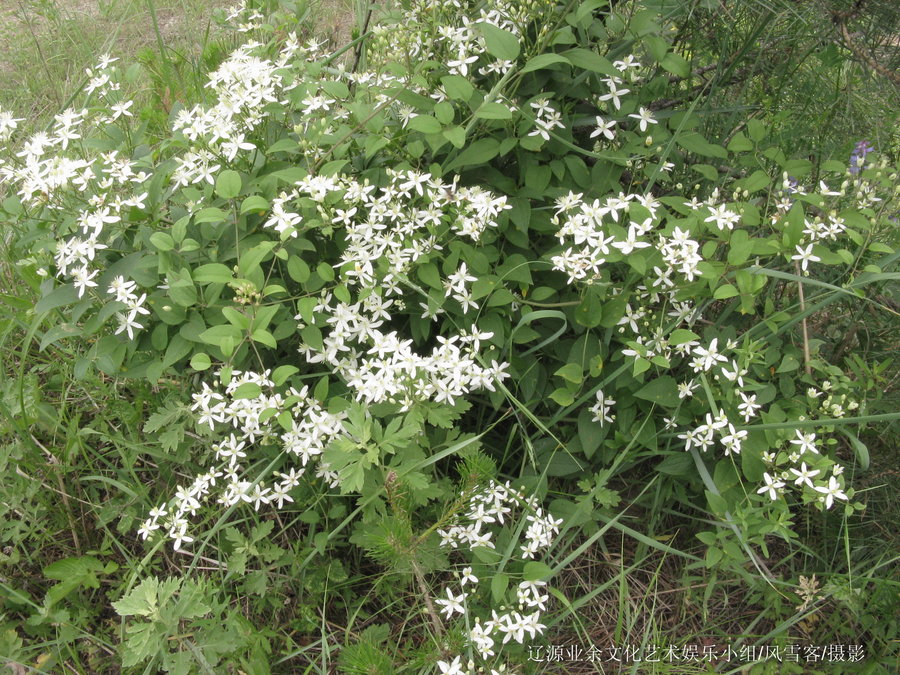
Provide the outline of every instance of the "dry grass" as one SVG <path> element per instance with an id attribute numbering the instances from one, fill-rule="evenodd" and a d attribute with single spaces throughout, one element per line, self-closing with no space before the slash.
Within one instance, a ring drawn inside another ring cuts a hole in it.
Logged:
<path id="1" fill-rule="evenodd" d="M 111 0 L 91 2 L 87 0 L 15 0 L 0 7 L 0 107 L 12 109 L 20 116 L 42 121 L 59 110 L 84 79 L 84 70 L 93 64 L 99 54 L 107 52 L 130 64 L 140 50 L 156 44 L 156 32 L 146 0 Z M 167 47 L 188 53 L 199 48 L 199 38 L 207 30 L 214 9 L 227 7 L 231 0 L 154 0 L 159 31 Z"/>

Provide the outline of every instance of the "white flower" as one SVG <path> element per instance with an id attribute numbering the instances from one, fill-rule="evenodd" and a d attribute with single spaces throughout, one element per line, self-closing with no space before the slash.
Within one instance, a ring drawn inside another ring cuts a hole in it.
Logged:
<path id="1" fill-rule="evenodd" d="M 595 120 L 598 127 L 590 134 L 590 138 L 594 138 L 601 135 L 610 140 L 614 140 L 615 134 L 613 128 L 616 124 L 615 120 L 606 121 L 600 116 L 596 116 Z"/>
<path id="2" fill-rule="evenodd" d="M 463 604 L 462 604 L 467 596 L 465 592 L 462 593 L 458 596 L 454 596 L 448 587 L 446 591 L 448 597 L 446 599 L 442 598 L 437 599 L 435 602 L 442 606 L 441 612 L 446 614 L 448 619 L 456 612 L 462 614 L 466 613 Z"/>
<path id="3" fill-rule="evenodd" d="M 90 272 L 86 266 L 83 266 L 73 271 L 74 285 L 78 290 L 78 296 L 79 298 L 83 297 L 85 290 L 89 287 L 96 287 L 97 283 L 91 280 L 97 275 L 98 270 L 94 270 Z"/>
<path id="4" fill-rule="evenodd" d="M 795 468 L 790 468 L 790 471 L 796 475 L 795 485 L 805 484 L 811 488 L 815 487 L 811 479 L 820 473 L 820 470 L 812 470 L 808 468 L 805 462 L 803 462 L 799 470 Z"/>
<path id="5" fill-rule="evenodd" d="M 437 664 L 441 675 L 464 675 L 464 671 L 461 665 L 461 661 L 460 656 L 456 656 L 453 661 L 449 663 L 442 661 L 438 661 Z"/>
<path id="6" fill-rule="evenodd" d="M 823 499 L 824 499 L 826 509 L 830 509 L 833 504 L 834 499 L 848 500 L 847 496 L 842 490 L 836 477 L 834 476 L 830 476 L 828 486 L 816 486 L 814 489 L 824 495 Z"/>
<path id="7" fill-rule="evenodd" d="M 819 454 L 819 451 L 814 442 L 816 438 L 816 433 L 803 434 L 801 431 L 797 430 L 796 432 L 797 440 L 791 440 L 790 443 L 799 446 L 797 450 L 801 453 L 808 451 L 815 454 Z"/>
<path id="8" fill-rule="evenodd" d="M 799 245 L 796 246 L 797 254 L 791 257 L 791 260 L 800 261 L 802 270 L 806 273 L 809 262 L 818 262 L 822 259 L 812 254 L 813 244 L 809 244 L 805 249 Z"/>
<path id="9" fill-rule="evenodd" d="M 651 112 L 644 107 L 640 107 L 637 114 L 631 114 L 628 116 L 639 120 L 639 127 L 642 132 L 646 131 L 649 124 L 658 124 L 657 120 L 653 117 Z"/>
<path id="10" fill-rule="evenodd" d="M 767 472 L 762 475 L 766 484 L 757 490 L 757 494 L 767 493 L 771 500 L 776 500 L 778 496 L 778 490 L 784 487 L 784 483 L 774 478 Z"/>

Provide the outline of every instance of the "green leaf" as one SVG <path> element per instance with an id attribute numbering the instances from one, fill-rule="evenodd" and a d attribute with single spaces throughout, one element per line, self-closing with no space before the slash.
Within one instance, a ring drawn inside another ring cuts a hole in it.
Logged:
<path id="1" fill-rule="evenodd" d="M 189 307 L 197 303 L 198 297 L 197 288 L 192 282 L 185 280 L 180 280 L 175 282 L 171 282 L 168 292 L 169 297 L 178 305 L 182 307 Z"/>
<path id="2" fill-rule="evenodd" d="M 737 132 L 728 144 L 727 150 L 734 153 L 752 151 L 754 146 L 752 142 L 741 132 Z"/>
<path id="3" fill-rule="evenodd" d="M 525 73 L 543 69 L 555 64 L 559 63 L 571 65 L 571 62 L 564 56 L 560 54 L 550 53 L 544 53 L 531 58 L 521 70 L 520 72 Z"/>
<path id="4" fill-rule="evenodd" d="M 602 302 L 597 298 L 595 294 L 589 292 L 582 301 L 576 308 L 574 314 L 576 323 L 589 328 L 599 326 L 603 316 L 602 307 Z"/>
<path id="5" fill-rule="evenodd" d="M 698 334 L 686 329 L 676 329 L 669 336 L 668 341 L 671 346 L 675 346 L 688 343 L 699 338 Z"/>
<path id="6" fill-rule="evenodd" d="M 509 576 L 503 573 L 498 573 L 492 577 L 490 587 L 492 600 L 495 605 L 499 605 L 503 604 L 509 583 Z"/>
<path id="7" fill-rule="evenodd" d="M 209 207 L 200 210 L 194 217 L 194 222 L 198 224 L 210 222 L 215 223 L 224 222 L 228 217 L 226 212 L 219 208 L 213 207 Z"/>
<path id="8" fill-rule="evenodd" d="M 678 453 L 666 457 L 655 467 L 656 471 L 669 475 L 678 476 L 686 476 L 691 474 L 695 471 L 695 467 L 693 459 L 691 455 L 687 453 Z"/>
<path id="9" fill-rule="evenodd" d="M 248 329 L 250 325 L 250 318 L 243 313 L 232 307 L 222 307 L 221 311 L 223 315 L 229 323 L 240 331 L 244 331 Z"/>
<path id="10" fill-rule="evenodd" d="M 443 136 L 457 149 L 464 147 L 466 138 L 466 130 L 461 126 L 455 126 L 443 130 Z"/>
<path id="11" fill-rule="evenodd" d="M 465 102 L 469 100 L 474 92 L 474 88 L 470 82 L 464 77 L 457 75 L 449 75 L 441 78 L 441 82 L 443 86 L 444 91 L 450 99 L 463 101 Z"/>
<path id="12" fill-rule="evenodd" d="M 676 142 L 683 148 L 688 151 L 699 155 L 720 158 L 727 158 L 728 154 L 725 148 L 708 142 L 704 137 L 695 132 L 679 134 L 676 138 Z"/>
<path id="13" fill-rule="evenodd" d="M 574 403 L 574 394 L 567 389 L 563 388 L 559 388 L 550 393 L 549 398 L 554 401 L 562 407 L 567 407 Z"/>
<path id="14" fill-rule="evenodd" d="M 196 282 L 201 284 L 218 283 L 226 284 L 230 282 L 235 278 L 232 269 L 225 265 L 220 263 L 209 263 L 197 267 L 193 272 L 193 277 Z"/>
<path id="15" fill-rule="evenodd" d="M 302 284 L 307 282 L 311 275 L 311 271 L 308 265 L 303 259 L 295 255 L 293 255 L 288 258 L 287 268 L 289 276 L 295 281 Z"/>
<path id="16" fill-rule="evenodd" d="M 193 355 L 190 361 L 190 365 L 194 370 L 201 371 L 205 370 L 211 367 L 211 359 L 206 353 L 198 352 Z"/>
<path id="17" fill-rule="evenodd" d="M 766 125 L 761 121 L 757 119 L 750 119 L 747 124 L 748 133 L 750 138 L 757 143 L 764 139 L 768 132 Z"/>
<path id="18" fill-rule="evenodd" d="M 558 376 L 574 384 L 580 384 L 584 380 L 582 367 L 576 363 L 567 363 L 556 371 L 555 371 L 554 375 Z"/>
<path id="19" fill-rule="evenodd" d="M 430 262 L 420 265 L 416 271 L 418 278 L 427 285 L 434 289 L 441 290 L 443 287 L 439 271 L 435 264 Z"/>
<path id="20" fill-rule="evenodd" d="M 239 261 L 239 268 L 241 277 L 246 278 L 250 276 L 255 270 L 259 268 L 261 262 L 271 251 L 277 244 L 275 241 L 264 241 L 247 251 L 241 253 Z"/>
<path id="21" fill-rule="evenodd" d="M 512 112 L 508 106 L 495 102 L 485 102 L 474 112 L 474 117 L 484 119 L 492 119 L 503 120 L 512 118 Z M 485 140 L 495 140 L 493 139 L 482 139 Z"/>
<path id="22" fill-rule="evenodd" d="M 409 120 L 407 124 L 407 128 L 414 131 L 418 131 L 427 134 L 431 134 L 440 133 L 443 127 L 439 121 L 434 116 L 423 114 L 419 114 Z"/>
<path id="23" fill-rule="evenodd" d="M 58 286 L 38 301 L 34 308 L 35 313 L 39 315 L 53 309 L 73 303 L 79 299 L 77 289 L 71 284 L 62 286 Z"/>
<path id="24" fill-rule="evenodd" d="M 606 74 L 612 76 L 620 76 L 619 72 L 607 59 L 593 51 L 581 48 L 575 48 L 563 52 L 562 56 L 566 58 L 569 63 L 576 67 L 594 72 Z"/>
<path id="25" fill-rule="evenodd" d="M 335 276 L 335 272 L 333 267 L 326 262 L 322 261 L 317 265 L 316 272 L 318 276 L 326 282 L 330 282 L 334 280 Z"/>
<path id="26" fill-rule="evenodd" d="M 245 382 L 237 387 L 231 397 L 236 400 L 239 399 L 253 399 L 257 398 L 261 395 L 262 390 L 259 384 L 251 382 Z"/>
<path id="27" fill-rule="evenodd" d="M 239 194 L 241 187 L 241 177 L 236 171 L 228 169 L 221 172 L 216 179 L 215 190 L 217 195 L 225 199 L 231 199 L 235 197 Z"/>
<path id="28" fill-rule="evenodd" d="M 147 577 L 128 594 L 118 601 L 112 603 L 113 607 L 120 616 L 149 616 L 157 609 L 158 603 L 159 580 L 154 577 Z"/>
<path id="29" fill-rule="evenodd" d="M 243 215 L 252 211 L 267 212 L 270 206 L 269 202 L 261 196 L 257 195 L 251 195 L 243 200 L 240 210 L 240 214 Z"/>
<path id="30" fill-rule="evenodd" d="M 175 245 L 174 240 L 170 234 L 163 232 L 157 232 L 152 234 L 149 239 L 151 244 L 159 251 L 169 251 L 174 249 Z"/>
<path id="31" fill-rule="evenodd" d="M 260 328 L 253 331 L 251 335 L 251 339 L 267 346 L 273 349 L 277 348 L 277 342 L 269 331 Z"/>
<path id="32" fill-rule="evenodd" d="M 661 59 L 660 64 L 663 68 L 677 77 L 688 78 L 691 72 L 689 62 L 679 55 L 673 52 L 669 52 Z"/>
<path id="33" fill-rule="evenodd" d="M 716 288 L 712 298 L 717 299 L 727 299 L 739 295 L 739 290 L 731 284 L 726 284 Z"/>
<path id="34" fill-rule="evenodd" d="M 717 182 L 719 178 L 718 170 L 714 167 L 708 164 L 692 164 L 691 169 L 696 172 L 700 173 L 703 177 L 712 182 Z"/>
<path id="35" fill-rule="evenodd" d="M 434 115 L 438 121 L 445 125 L 451 123 L 455 116 L 453 105 L 446 101 L 442 101 L 434 105 Z"/>
<path id="36" fill-rule="evenodd" d="M 273 372 L 271 378 L 276 385 L 276 386 L 280 386 L 286 382 L 289 377 L 299 372 L 299 368 L 292 365 L 283 365 L 276 368 Z"/>
<path id="37" fill-rule="evenodd" d="M 520 52 L 519 38 L 512 33 L 486 22 L 481 22 L 475 25 L 481 33 L 484 39 L 485 47 L 489 54 L 503 60 L 513 61 L 517 59 Z"/>
<path id="38" fill-rule="evenodd" d="M 461 167 L 473 165 L 481 165 L 486 163 L 495 157 L 499 152 L 499 141 L 492 137 L 476 140 L 464 150 L 448 165 L 447 170 L 452 171 Z"/>
<path id="39" fill-rule="evenodd" d="M 543 562 L 535 561 L 530 561 L 525 564 L 523 570 L 523 580 L 528 581 L 534 581 L 545 580 L 551 577 L 553 573 L 551 568 Z"/>
<path id="40" fill-rule="evenodd" d="M 650 381 L 633 395 L 638 398 L 669 407 L 674 407 L 678 405 L 679 401 L 677 384 L 674 378 L 668 375 L 664 375 Z"/>

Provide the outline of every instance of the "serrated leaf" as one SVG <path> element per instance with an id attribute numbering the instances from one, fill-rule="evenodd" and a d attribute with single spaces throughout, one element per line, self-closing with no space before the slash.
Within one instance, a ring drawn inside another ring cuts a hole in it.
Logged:
<path id="1" fill-rule="evenodd" d="M 158 605 L 158 598 L 159 580 L 155 577 L 147 577 L 129 593 L 121 599 L 112 603 L 113 607 L 120 616 L 148 616 L 156 610 Z"/>

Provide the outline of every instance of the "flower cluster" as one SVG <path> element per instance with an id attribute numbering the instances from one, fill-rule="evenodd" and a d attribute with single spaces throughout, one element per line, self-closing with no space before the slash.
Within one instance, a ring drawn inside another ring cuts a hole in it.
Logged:
<path id="1" fill-rule="evenodd" d="M 407 289 L 419 293 L 426 316 L 435 319 L 447 297 L 458 302 L 463 313 L 478 307 L 469 285 L 477 279 L 469 274 L 464 260 L 445 280 L 443 297 L 434 288 L 429 294 L 419 288 L 411 273 L 440 249 L 446 237 L 461 236 L 477 242 L 487 228 L 496 227 L 499 215 L 508 207 L 505 200 L 476 187 L 467 188 L 439 180 L 424 172 L 390 172 L 391 184 L 379 189 L 345 176 L 329 178 L 309 177 L 298 182 L 296 189 L 280 199 L 281 209 L 301 199 L 315 204 L 308 218 L 326 219 L 336 228 L 343 228 L 346 244 L 338 267 L 348 287 L 357 293 L 356 299 L 337 299 L 326 291 L 315 308 L 316 316 L 326 316 L 321 345 L 304 342 L 300 351 L 310 363 L 326 363 L 354 390 L 357 400 L 373 403 L 395 401 L 407 408 L 416 401 L 429 400 L 450 404 L 474 389 L 494 390 L 494 383 L 506 377 L 505 365 L 492 361 L 490 366 L 480 366 L 480 345 L 493 334 L 474 330 L 436 339 L 438 343 L 427 356 L 414 352 L 411 339 L 403 339 L 396 331 L 383 329 L 391 319 L 391 308 L 405 306 Z M 282 222 L 269 227 L 281 228 L 282 236 L 302 226 L 303 215 L 283 210 Z M 339 194 L 341 207 L 334 206 L 334 196 Z"/>
<path id="2" fill-rule="evenodd" d="M 316 459 L 334 439 L 346 435 L 342 424 L 345 414 L 328 412 L 308 392 L 307 388 L 289 388 L 283 393 L 274 392 L 275 386 L 268 371 L 261 373 L 232 371 L 222 394 L 204 382 L 202 390 L 194 394 L 192 407 L 199 426 L 207 426 L 222 439 L 212 444 L 214 463 L 207 471 L 197 476 L 190 485 L 177 488 L 175 498 L 152 510 L 138 532 L 145 539 L 154 531 L 164 529 L 176 549 L 194 540 L 188 532 L 188 517 L 196 515 L 202 504 L 212 501 L 227 507 L 241 503 L 252 505 L 258 511 L 262 505 L 274 504 L 278 508 L 293 500 L 289 493 L 298 486 L 310 463 L 316 463 L 316 476 L 332 486 L 336 485 L 337 475 Z M 295 462 L 287 471 L 275 472 L 273 481 L 268 485 L 261 479 L 247 480 L 246 464 L 255 460 L 253 449 L 264 446 L 276 446 Z M 248 388 L 257 395 L 247 395 Z"/>
<path id="3" fill-rule="evenodd" d="M 453 549 L 479 547 L 494 548 L 492 527 L 503 525 L 517 507 L 524 507 L 527 526 L 524 532 L 525 543 L 519 547 L 522 559 L 531 559 L 551 546 L 562 522 L 545 513 L 533 496 L 526 497 L 523 493 L 511 487 L 509 483 L 500 484 L 492 480 L 487 487 L 471 496 L 462 514 L 447 528 L 438 530 L 442 545 Z M 546 610 L 549 595 L 542 590 L 547 583 L 539 580 L 523 580 L 516 589 L 517 609 L 491 610 L 491 618 L 484 621 L 478 616 L 467 634 L 471 644 L 482 659 L 495 656 L 496 643 L 505 644 L 511 641 L 522 644 L 542 633 L 547 626 L 540 623 L 541 613 Z M 448 620 L 456 614 L 464 615 L 468 612 L 466 601 L 475 591 L 478 580 L 468 566 L 463 571 L 458 596 L 447 586 L 445 596 L 435 600 Z M 439 664 L 441 672 L 464 672 L 457 657 L 455 662 Z"/>

